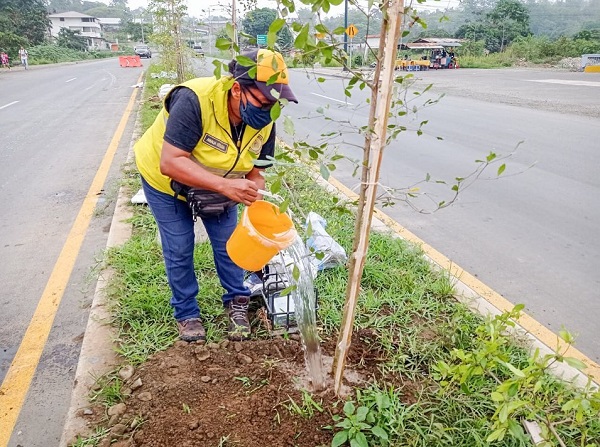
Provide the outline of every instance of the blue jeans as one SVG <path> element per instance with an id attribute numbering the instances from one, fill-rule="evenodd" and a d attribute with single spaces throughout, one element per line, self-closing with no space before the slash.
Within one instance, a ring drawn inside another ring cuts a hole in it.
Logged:
<path id="1" fill-rule="evenodd" d="M 199 289 L 194 267 L 194 223 L 191 212 L 186 202 L 154 189 L 142 177 L 142 186 L 149 206 L 156 220 L 161 238 L 167 277 L 172 295 L 170 302 L 174 310 L 174 315 L 177 321 L 201 317 L 197 299 Z M 226 243 L 236 227 L 237 221 L 237 205 L 218 216 L 202 219 L 211 243 L 216 270 L 221 283 L 226 292 L 222 297 L 224 307 L 236 296 L 250 296 L 250 290 L 243 285 L 244 271 L 231 260 L 226 250 Z"/>

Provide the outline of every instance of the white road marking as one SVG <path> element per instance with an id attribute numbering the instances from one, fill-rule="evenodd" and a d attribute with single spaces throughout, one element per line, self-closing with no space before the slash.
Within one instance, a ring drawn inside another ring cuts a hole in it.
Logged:
<path id="1" fill-rule="evenodd" d="M 72 78 L 64 82 L 67 83 L 68 83 L 78 78 Z"/>
<path id="2" fill-rule="evenodd" d="M 345 104 L 352 106 L 353 104 L 349 102 L 345 101 L 338 100 L 330 97 L 311 92 L 311 94 L 330 100 L 335 101 L 340 103 Z"/>
<path id="3" fill-rule="evenodd" d="M 546 79 L 544 80 L 528 80 L 531 82 L 549 83 L 560 84 L 568 85 L 581 86 L 600 87 L 600 82 L 590 81 L 578 81 L 570 80 L 550 79 Z"/>
<path id="4" fill-rule="evenodd" d="M 12 102 L 7 104 L 3 106 L 0 106 L 0 110 L 8 107 L 19 102 L 20 101 L 14 101 Z"/>

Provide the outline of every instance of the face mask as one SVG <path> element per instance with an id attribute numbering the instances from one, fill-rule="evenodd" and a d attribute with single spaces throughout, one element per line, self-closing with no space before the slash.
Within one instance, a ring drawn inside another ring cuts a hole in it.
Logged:
<path id="1" fill-rule="evenodd" d="M 271 121 L 270 110 L 263 110 L 259 107 L 258 107 L 247 101 L 245 106 L 241 100 L 240 102 L 240 112 L 243 122 L 255 129 L 259 130 L 267 126 Z"/>

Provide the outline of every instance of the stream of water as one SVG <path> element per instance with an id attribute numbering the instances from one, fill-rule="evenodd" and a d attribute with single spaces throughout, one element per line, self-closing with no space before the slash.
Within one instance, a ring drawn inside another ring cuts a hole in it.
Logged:
<path id="1" fill-rule="evenodd" d="M 305 360 L 308 371 L 313 387 L 313 391 L 324 389 L 324 375 L 320 344 L 316 323 L 316 297 L 314 288 L 312 272 L 309 260 L 309 255 L 302 240 L 299 236 L 294 243 L 284 251 L 294 260 L 293 264 L 287 267 L 292 283 L 297 287 L 291 292 L 294 303 L 296 320 L 303 344 Z M 296 281 L 293 277 L 293 270 L 295 264 L 301 273 Z"/>

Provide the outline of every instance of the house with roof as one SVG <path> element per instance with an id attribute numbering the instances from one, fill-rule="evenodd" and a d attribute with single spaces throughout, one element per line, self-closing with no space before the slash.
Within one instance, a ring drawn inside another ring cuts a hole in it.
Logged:
<path id="1" fill-rule="evenodd" d="M 73 11 L 51 14 L 49 16 L 51 23 L 50 33 L 52 38 L 57 38 L 59 33 L 63 27 L 72 31 L 79 31 L 80 35 L 86 40 L 86 44 L 89 50 L 107 49 L 108 45 L 103 36 L 102 30 L 102 26 L 99 20 L 95 17 Z"/>

